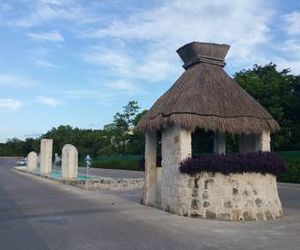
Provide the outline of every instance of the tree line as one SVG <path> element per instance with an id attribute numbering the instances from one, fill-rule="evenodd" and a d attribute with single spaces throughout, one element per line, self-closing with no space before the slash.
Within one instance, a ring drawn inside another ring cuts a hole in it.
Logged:
<path id="1" fill-rule="evenodd" d="M 48 131 L 37 138 L 27 138 L 23 140 L 16 138 L 10 139 L 5 143 L 0 143 L 0 156 L 21 156 L 26 155 L 31 151 L 39 152 L 40 143 L 40 139 L 45 138 L 53 139 L 53 152 L 61 153 L 59 152 L 66 143 L 75 145 L 81 157 L 82 157 L 88 154 L 92 156 L 103 155 L 137 154 L 142 155 L 144 148 L 144 137 L 142 133 L 138 132 L 133 132 L 134 127 L 146 111 L 140 111 L 137 101 L 130 101 L 125 107 L 124 105 L 122 112 L 117 112 L 113 117 L 113 122 L 104 126 L 103 129 L 82 129 L 68 125 L 61 125 Z"/>
<path id="2" fill-rule="evenodd" d="M 77 148 L 80 155 L 82 157 L 88 154 L 92 156 L 111 155 L 142 155 L 144 152 L 144 136 L 141 132 L 134 131 L 134 127 L 145 113 L 146 109 L 142 111 L 136 101 L 130 101 L 122 110 L 114 115 L 112 123 L 106 125 L 101 129 L 83 129 L 77 128 L 67 125 L 62 125 L 56 128 L 53 128 L 38 138 L 27 138 L 23 140 L 16 138 L 10 139 L 5 143 L 0 143 L 0 156 L 22 156 L 26 155 L 33 150 L 39 152 L 40 138 L 50 138 L 54 140 L 53 151 L 59 153 L 63 145 L 67 143 L 74 144 Z M 281 130 L 272 136 L 272 150 L 300 150 L 300 76 L 292 74 L 289 69 L 279 70 L 275 64 L 271 63 L 263 66 L 254 65 L 252 69 L 243 70 L 234 74 L 234 80 L 241 86 L 268 110 L 281 126 Z M 236 137 L 231 137 L 229 148 L 236 143 Z"/>

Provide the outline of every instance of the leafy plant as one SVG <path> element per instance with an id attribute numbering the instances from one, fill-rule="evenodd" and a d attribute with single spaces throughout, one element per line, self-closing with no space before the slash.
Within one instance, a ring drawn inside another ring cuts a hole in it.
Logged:
<path id="1" fill-rule="evenodd" d="M 181 162 L 179 169 L 182 174 L 194 175 L 203 171 L 217 173 L 222 173 L 226 175 L 234 173 L 238 173 L 253 172 L 265 174 L 269 173 L 275 175 L 280 175 L 286 170 L 287 166 L 285 161 L 279 156 L 273 153 L 269 152 L 252 152 L 250 153 L 240 153 L 229 155 L 212 155 L 200 157 L 188 158 Z"/>

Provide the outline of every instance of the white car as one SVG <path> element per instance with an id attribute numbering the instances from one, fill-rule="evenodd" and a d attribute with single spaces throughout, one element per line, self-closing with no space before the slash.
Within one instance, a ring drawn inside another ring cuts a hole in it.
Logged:
<path id="1" fill-rule="evenodd" d="M 19 166 L 25 166 L 27 164 L 27 160 L 25 157 L 24 159 L 17 161 L 16 165 L 17 164 Z"/>

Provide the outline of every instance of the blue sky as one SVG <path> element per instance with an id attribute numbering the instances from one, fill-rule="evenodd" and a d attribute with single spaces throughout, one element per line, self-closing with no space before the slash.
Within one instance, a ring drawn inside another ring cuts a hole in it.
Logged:
<path id="1" fill-rule="evenodd" d="M 289 68 L 296 74 L 300 74 L 300 2 L 289 0 L 254 0 L 250 1 L 238 0 L 225 1 L 221 0 L 206 1 L 202 0 L 93 0 L 0 0 L 0 141 L 4 141 L 8 138 L 17 137 L 22 138 L 39 135 L 60 124 L 97 129 L 112 121 L 112 116 L 131 100 L 137 100 L 143 109 L 149 108 L 156 99 L 173 84 L 177 77 L 183 72 L 182 63 L 175 52 L 180 46 L 192 41 L 227 43 L 231 48 L 226 58 L 227 62 L 226 70 L 231 73 L 250 67 L 254 64 L 276 63 L 280 69 Z"/>

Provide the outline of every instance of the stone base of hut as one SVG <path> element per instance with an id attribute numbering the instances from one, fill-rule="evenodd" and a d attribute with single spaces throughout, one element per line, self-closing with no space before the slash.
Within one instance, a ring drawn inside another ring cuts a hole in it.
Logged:
<path id="1" fill-rule="evenodd" d="M 184 216 L 231 221 L 273 220 L 282 216 L 282 206 L 278 195 L 276 177 L 269 174 L 264 175 L 257 173 L 231 174 L 227 176 L 220 173 L 215 174 L 204 172 L 193 177 L 179 174 L 176 183 L 179 185 L 167 186 L 162 191 L 162 200 L 161 207 L 163 210 Z"/>

